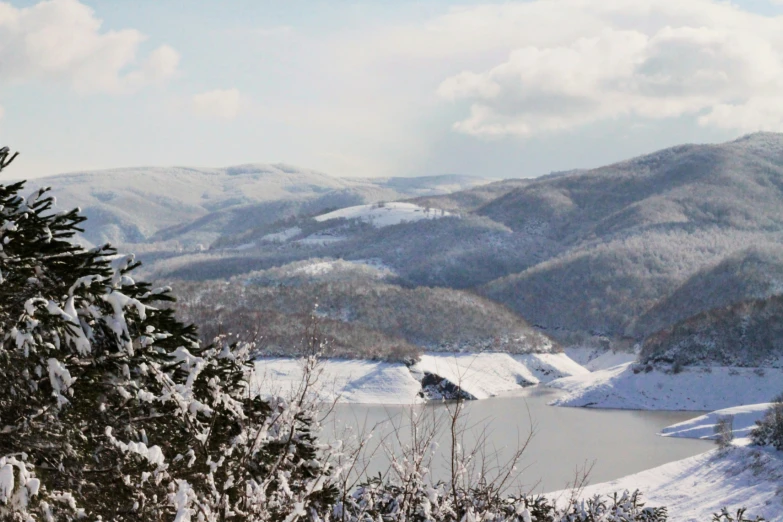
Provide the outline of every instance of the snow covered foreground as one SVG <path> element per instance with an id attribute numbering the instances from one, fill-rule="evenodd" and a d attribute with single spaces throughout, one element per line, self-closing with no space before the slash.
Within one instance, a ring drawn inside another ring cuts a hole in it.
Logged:
<path id="1" fill-rule="evenodd" d="M 783 369 L 767 368 L 735 368 L 731 367 L 685 368 L 679 373 L 669 373 L 658 370 L 636 373 L 632 370 L 633 362 L 587 374 L 563 378 L 552 381 L 548 385 L 565 391 L 566 395 L 554 401 L 554 405 L 562 406 L 627 409 L 709 411 L 741 405 L 757 404 L 769 401 L 783 389 Z"/>
<path id="2" fill-rule="evenodd" d="M 690 458 L 671 463 L 612 481 L 589 486 L 584 491 L 583 498 L 598 494 L 610 494 L 616 491 L 639 489 L 644 495 L 643 499 L 648 506 L 667 506 L 670 522 L 703 522 L 712 520 L 712 514 L 724 507 L 734 511 L 742 507 L 748 508 L 747 514 L 764 517 L 769 521 L 783 521 L 783 455 L 770 449 L 741 446 L 724 451 L 713 450 Z M 549 493 L 554 498 L 567 498 L 568 492 Z"/>
<path id="3" fill-rule="evenodd" d="M 502 353 L 461 354 L 430 353 L 422 356 L 421 361 L 410 368 L 401 363 L 393 363 L 359 360 L 339 360 L 331 359 L 322 361 L 318 387 L 319 398 L 327 403 L 337 399 L 342 402 L 372 404 L 411 404 L 420 402 L 421 380 L 425 373 L 433 374 L 459 385 L 468 393 L 478 399 L 484 399 L 512 390 L 566 376 L 585 374 L 589 372 L 563 354 L 535 354 L 513 355 Z M 302 369 L 300 360 L 284 358 L 263 358 L 256 361 L 255 391 L 263 395 L 277 394 L 288 395 L 301 383 Z"/>
<path id="4" fill-rule="evenodd" d="M 611 481 L 586 488 L 584 496 L 628 489 L 642 491 L 648 506 L 667 506 L 672 522 L 708 521 L 712 519 L 712 514 L 727 506 L 732 513 L 743 506 L 751 516 L 761 516 L 770 521 L 783 521 L 783 454 L 768 447 L 762 448 L 749 446 L 749 431 L 771 406 L 770 402 L 722 409 L 664 428 L 660 435 L 671 437 L 709 439 L 714 438 L 713 430 L 718 418 L 729 415 L 733 416 L 734 446 L 724 451 L 715 450 Z M 558 492 L 550 495 L 557 497 L 563 493 Z"/>

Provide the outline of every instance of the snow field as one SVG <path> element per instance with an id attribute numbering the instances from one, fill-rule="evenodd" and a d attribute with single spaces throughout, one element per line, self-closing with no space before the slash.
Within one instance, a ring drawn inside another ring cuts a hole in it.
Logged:
<path id="1" fill-rule="evenodd" d="M 722 409 L 664 428 L 660 434 L 667 437 L 710 439 L 715 439 L 714 429 L 720 417 L 733 416 L 733 432 L 736 439 L 744 439 L 748 437 L 757 420 L 760 420 L 773 403 L 761 403 Z"/>
<path id="2" fill-rule="evenodd" d="M 769 521 L 782 521 L 783 498 L 783 455 L 765 448 L 734 447 L 724 452 L 715 450 L 611 481 L 590 486 L 583 491 L 583 499 L 598 494 L 610 494 L 616 491 L 640 489 L 643 493 L 643 500 L 647 506 L 667 506 L 670 522 L 701 522 L 712 520 L 712 514 L 726 507 L 735 512 L 738 508 L 745 507 L 748 515 L 765 517 Z M 553 498 L 567 499 L 569 491 L 563 491 L 548 494 Z"/>
<path id="3" fill-rule="evenodd" d="M 635 353 L 610 350 L 602 351 L 601 349 L 592 347 L 572 346 L 564 349 L 565 353 L 572 359 L 590 371 L 607 369 L 622 364 L 635 361 L 637 357 Z"/>
<path id="4" fill-rule="evenodd" d="M 315 392 L 322 402 L 332 402 L 336 399 L 343 402 L 370 404 L 412 404 L 422 401 L 417 395 L 422 386 L 414 379 L 407 367 L 403 364 L 358 360 L 341 360 L 334 359 L 322 361 L 319 366 L 319 376 Z M 287 397 L 295 393 L 301 383 L 303 369 L 302 360 L 286 358 L 263 358 L 256 361 L 253 382 L 254 392 L 264 395 L 279 395 Z"/>
<path id="5" fill-rule="evenodd" d="M 742 405 L 758 404 L 769 401 L 783 389 L 783 369 L 718 367 L 707 368 L 689 367 L 678 373 L 666 373 L 658 370 L 636 373 L 632 370 L 633 363 L 627 363 L 615 367 L 590 373 L 554 380 L 548 385 L 565 391 L 566 395 L 552 404 L 560 406 L 654 410 L 710 411 Z"/>
<path id="6" fill-rule="evenodd" d="M 516 361 L 521 363 L 529 369 L 540 382 L 548 382 L 560 378 L 577 375 L 585 375 L 590 373 L 590 370 L 579 364 L 564 353 L 536 353 L 534 354 L 515 354 L 510 356 Z"/>
<path id="7" fill-rule="evenodd" d="M 320 374 L 316 391 L 320 401 L 329 402 L 337 399 L 341 402 L 368 404 L 411 404 L 423 402 L 418 395 L 424 373 L 432 373 L 459 385 L 468 393 L 478 399 L 485 399 L 502 393 L 562 376 L 583 374 L 587 371 L 563 354 L 538 354 L 512 355 L 501 353 L 460 354 L 442 353 L 429 353 L 423 355 L 420 362 L 409 368 L 403 364 L 360 360 L 327 359 L 320 363 Z M 300 360 L 285 358 L 261 358 L 255 362 L 254 391 L 263 395 L 292 395 L 301 382 L 302 374 L 302 364 Z"/>
<path id="8" fill-rule="evenodd" d="M 530 369 L 507 354 L 501 353 L 457 354 L 424 354 L 418 363 L 413 366 L 412 372 L 417 373 L 422 377 L 425 372 L 433 374 L 446 379 L 477 399 L 484 399 L 495 396 L 500 393 L 516 389 L 522 386 L 537 384 L 539 380 Z"/>
<path id="9" fill-rule="evenodd" d="M 348 219 L 357 219 L 369 223 L 378 228 L 399 224 L 405 222 L 413 222 L 425 219 L 434 219 L 452 215 L 448 212 L 434 209 L 427 209 L 411 203 L 391 202 L 381 206 L 377 204 L 348 207 L 317 216 L 313 219 L 320 222 L 341 218 Z"/>

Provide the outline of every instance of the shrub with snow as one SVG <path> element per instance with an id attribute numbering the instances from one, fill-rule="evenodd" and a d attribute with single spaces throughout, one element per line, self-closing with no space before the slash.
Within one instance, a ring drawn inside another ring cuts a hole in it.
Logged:
<path id="1" fill-rule="evenodd" d="M 755 423 L 757 424 L 751 432 L 751 439 L 755 445 L 765 446 L 770 445 L 779 451 L 783 451 L 783 393 L 774 399 L 769 409 L 763 418 Z"/>
<path id="2" fill-rule="evenodd" d="M 725 415 L 719 417 L 714 427 L 715 441 L 719 448 L 723 449 L 727 448 L 731 445 L 734 438 L 734 430 L 733 432 L 734 419 L 733 415 Z"/>

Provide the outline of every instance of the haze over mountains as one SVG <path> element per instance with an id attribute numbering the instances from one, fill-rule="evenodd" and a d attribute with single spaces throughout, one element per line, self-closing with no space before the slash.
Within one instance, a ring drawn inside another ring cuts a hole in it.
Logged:
<path id="1" fill-rule="evenodd" d="M 198 244 L 207 246 L 220 237 L 242 231 L 245 227 L 256 226 L 298 215 L 372 202 L 447 193 L 486 183 L 487 179 L 457 175 L 445 175 L 416 178 L 337 178 L 316 171 L 279 164 L 249 164 L 224 168 L 204 169 L 179 167 L 157 167 L 129 168 L 66 174 L 31 180 L 27 187 L 53 186 L 61 207 L 79 206 L 90 221 L 84 237 L 92 243 L 112 242 L 118 244 L 176 241 L 186 249 Z"/>
<path id="2" fill-rule="evenodd" d="M 783 134 L 758 133 L 719 145 L 682 145 L 598 169 L 563 172 L 535 179 L 507 180 L 486 184 L 479 178 L 461 176 L 348 180 L 283 166 L 256 165 L 223 169 L 137 169 L 53 177 L 36 183 L 54 185 L 62 206 L 81 205 L 89 216 L 87 239 L 143 244 L 148 272 L 162 279 L 182 278 L 200 280 L 229 277 L 309 259 L 375 260 L 392 272 L 389 281 L 406 288 L 421 285 L 473 290 L 507 306 L 565 344 L 581 343 L 593 336 L 637 340 L 711 308 L 780 293 L 783 281 Z M 372 202 L 409 199 L 407 210 L 433 219 L 400 219 L 379 223 L 369 218 L 385 207 Z M 199 243 L 210 248 L 204 252 L 182 252 Z M 332 215 L 326 212 L 345 207 L 357 207 Z"/>

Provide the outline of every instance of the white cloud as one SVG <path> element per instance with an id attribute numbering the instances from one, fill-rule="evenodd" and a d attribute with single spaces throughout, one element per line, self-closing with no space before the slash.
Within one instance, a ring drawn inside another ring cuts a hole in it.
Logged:
<path id="1" fill-rule="evenodd" d="M 177 73 L 179 54 L 169 46 L 161 46 L 139 62 L 137 58 L 138 48 L 146 37 L 137 30 L 101 31 L 101 23 L 91 8 L 75 0 L 53 0 L 41 2 L 29 8 L 15 8 L 10 3 L 0 2 L 0 82 L 61 81 L 71 85 L 76 91 L 84 93 L 101 92 L 114 93 L 132 91 L 147 85 L 168 79 Z"/>
<path id="2" fill-rule="evenodd" d="M 783 18 L 749 13 L 729 3 L 710 0 L 600 0 L 535 0 L 531 1 L 455 9 L 425 25 L 399 29 L 386 35 L 385 52 L 435 60 L 471 63 L 462 71 L 441 81 L 436 93 L 445 100 L 466 103 L 469 114 L 452 125 L 458 132 L 485 137 L 513 135 L 525 136 L 575 128 L 585 124 L 629 115 L 644 119 L 655 119 L 694 116 L 701 125 L 740 130 L 783 130 Z"/>
<path id="3" fill-rule="evenodd" d="M 198 114 L 206 116 L 223 119 L 233 119 L 238 115 L 241 103 L 241 98 L 240 93 L 236 88 L 223 90 L 219 89 L 197 94 L 192 97 L 192 109 Z"/>

